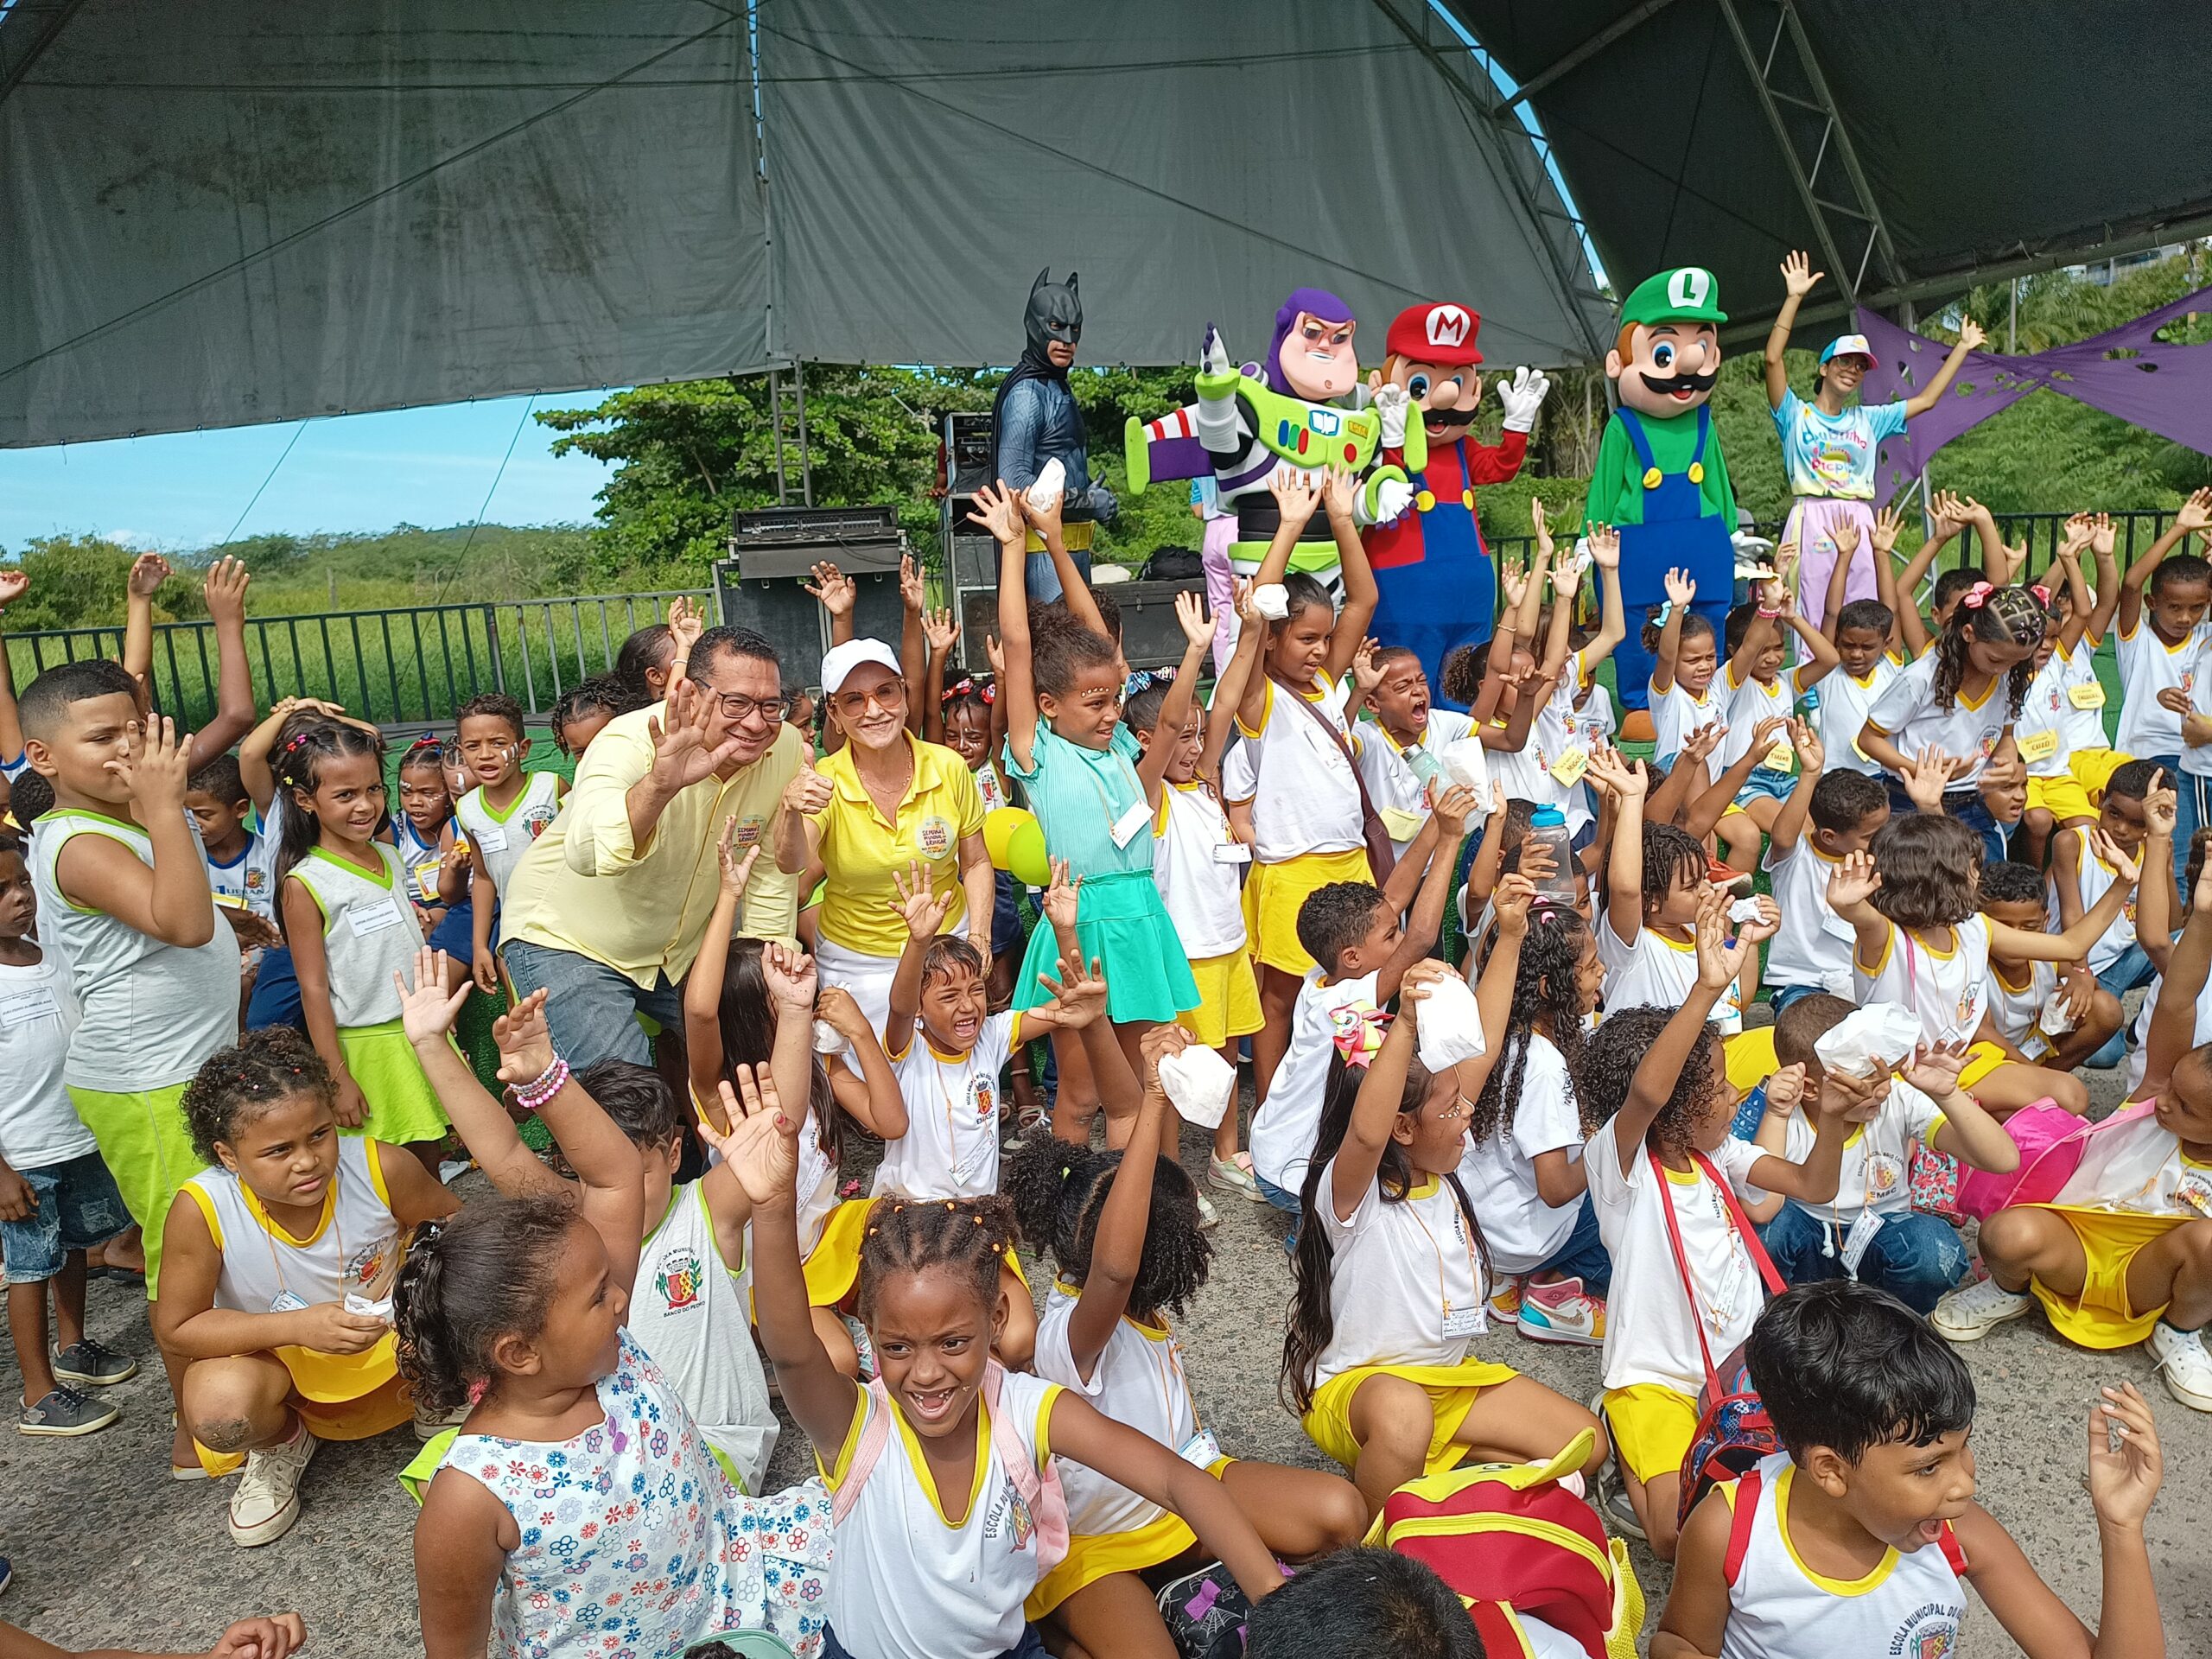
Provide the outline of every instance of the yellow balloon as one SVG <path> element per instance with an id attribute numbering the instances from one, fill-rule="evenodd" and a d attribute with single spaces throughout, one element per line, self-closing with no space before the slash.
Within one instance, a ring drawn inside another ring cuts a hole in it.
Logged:
<path id="1" fill-rule="evenodd" d="M 1007 870 L 1024 885 L 1040 888 L 1050 885 L 1051 873 L 1045 836 L 1040 824 L 1032 816 L 1025 814 L 1030 821 L 1018 828 L 1008 843 Z"/>
<path id="2" fill-rule="evenodd" d="M 987 815 L 982 831 L 990 861 L 997 869 L 1008 870 L 1008 848 L 1013 837 L 1023 826 L 1038 824 L 1034 816 L 1024 809 L 1007 806 L 996 809 Z"/>

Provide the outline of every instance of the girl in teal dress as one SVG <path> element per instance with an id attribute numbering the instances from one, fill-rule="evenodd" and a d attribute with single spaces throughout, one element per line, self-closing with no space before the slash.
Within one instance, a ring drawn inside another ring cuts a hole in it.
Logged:
<path id="1" fill-rule="evenodd" d="M 1034 639 L 1025 581 L 1027 527 L 1016 494 L 1002 486 L 979 491 L 974 520 L 989 529 L 1000 543 L 999 621 L 1003 661 L 998 693 L 1006 711 L 1007 772 L 1023 785 L 1043 829 L 1050 857 L 1065 862 L 1078 884 L 1077 940 L 1084 957 L 1102 963 L 1109 988 L 1108 1012 L 1122 1048 L 1137 1067 L 1142 1033 L 1200 1003 L 1187 956 L 1154 882 L 1152 817 L 1128 749 L 1117 745 L 1125 670 L 1116 642 L 1056 609 L 1040 614 Z M 1099 1097 L 1078 1044 L 1056 1042 L 1061 1081 L 1053 1130 L 1064 1139 L 1086 1140 Z M 1052 1000 L 1039 977 L 1057 973 L 1059 949 L 1051 926 L 1036 929 L 1016 982 L 1013 1007 L 1023 1010 Z M 1135 1124 L 1109 1118 L 1108 1144 L 1121 1146 Z"/>

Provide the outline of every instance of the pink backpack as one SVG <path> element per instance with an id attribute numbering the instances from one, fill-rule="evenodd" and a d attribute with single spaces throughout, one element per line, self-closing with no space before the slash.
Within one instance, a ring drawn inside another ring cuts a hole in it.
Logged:
<path id="1" fill-rule="evenodd" d="M 1065 1558 L 1069 1544 L 1068 1513 L 1058 1465 L 1048 1457 L 1040 1473 L 1009 1418 L 1000 1408 L 1003 1369 L 995 1359 L 988 1360 L 982 1393 L 990 1419 L 993 1445 L 1034 1522 L 1040 1580 Z M 879 1376 L 866 1385 L 874 1400 L 846 1474 L 831 1496 L 832 1527 L 842 1522 L 852 1509 L 888 1440 L 894 1407 Z"/>
<path id="2" fill-rule="evenodd" d="M 2002 1126 L 2021 1150 L 2021 1161 L 2014 1171 L 1999 1174 L 1962 1167 L 1958 1199 L 1960 1209 L 1980 1220 L 2006 1206 L 2051 1203 L 2081 1164 L 2090 1138 L 2137 1122 L 2155 1111 L 2154 1102 L 2139 1102 L 2095 1123 L 2079 1118 L 2048 1101 L 2018 1109 Z"/>

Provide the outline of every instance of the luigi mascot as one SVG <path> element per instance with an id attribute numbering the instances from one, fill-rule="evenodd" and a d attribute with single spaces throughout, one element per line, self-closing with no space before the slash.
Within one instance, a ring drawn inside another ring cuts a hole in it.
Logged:
<path id="1" fill-rule="evenodd" d="M 1654 661 L 1640 639 L 1645 613 L 1666 603 L 1664 577 L 1669 569 L 1682 569 L 1695 584 L 1694 610 L 1710 620 L 1719 637 L 1733 594 L 1736 505 L 1708 405 L 1721 356 L 1716 327 L 1726 321 L 1711 270 L 1685 266 L 1655 274 L 1634 289 L 1623 306 L 1619 333 L 1605 369 L 1618 385 L 1618 405 L 1603 435 L 1586 499 L 1585 523 L 1614 524 L 1621 536 L 1620 580 L 1630 627 L 1614 656 L 1619 704 L 1629 710 L 1646 709 Z"/>
<path id="2" fill-rule="evenodd" d="M 1408 466 L 1414 510 L 1365 531 L 1362 538 L 1382 594 L 1372 627 L 1377 639 L 1415 651 L 1438 706 L 1459 708 L 1440 696 L 1442 661 L 1454 648 L 1486 642 L 1493 632 L 1497 597 L 1495 570 L 1479 528 L 1473 486 L 1510 481 L 1521 469 L 1530 431 L 1549 384 L 1544 374 L 1522 367 L 1497 388 L 1505 415 L 1499 444 L 1476 443 L 1468 435 L 1484 388 L 1477 340 L 1481 318 L 1471 308 L 1452 302 L 1418 303 L 1401 312 L 1388 329 L 1384 365 L 1369 379 L 1370 396 L 1382 421 L 1383 461 Z M 1410 416 L 1417 416 L 1426 441 L 1425 465 L 1408 460 L 1405 440 Z"/>

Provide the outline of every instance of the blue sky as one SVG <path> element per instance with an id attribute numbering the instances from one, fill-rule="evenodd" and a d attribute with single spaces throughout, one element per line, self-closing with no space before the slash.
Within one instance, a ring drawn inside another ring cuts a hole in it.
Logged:
<path id="1" fill-rule="evenodd" d="M 584 456 L 551 457 L 549 448 L 557 434 L 523 416 L 531 399 L 516 397 L 273 425 L 166 435 L 68 446 L 0 450 L 0 550 L 18 550 L 32 536 L 95 531 L 146 548 L 190 550 L 219 541 L 238 524 L 240 537 L 264 531 L 381 531 L 403 522 L 431 528 L 474 522 L 481 508 L 485 522 L 518 524 L 589 521 L 608 468 Z M 600 395 L 541 397 L 535 408 L 589 406 Z"/>

